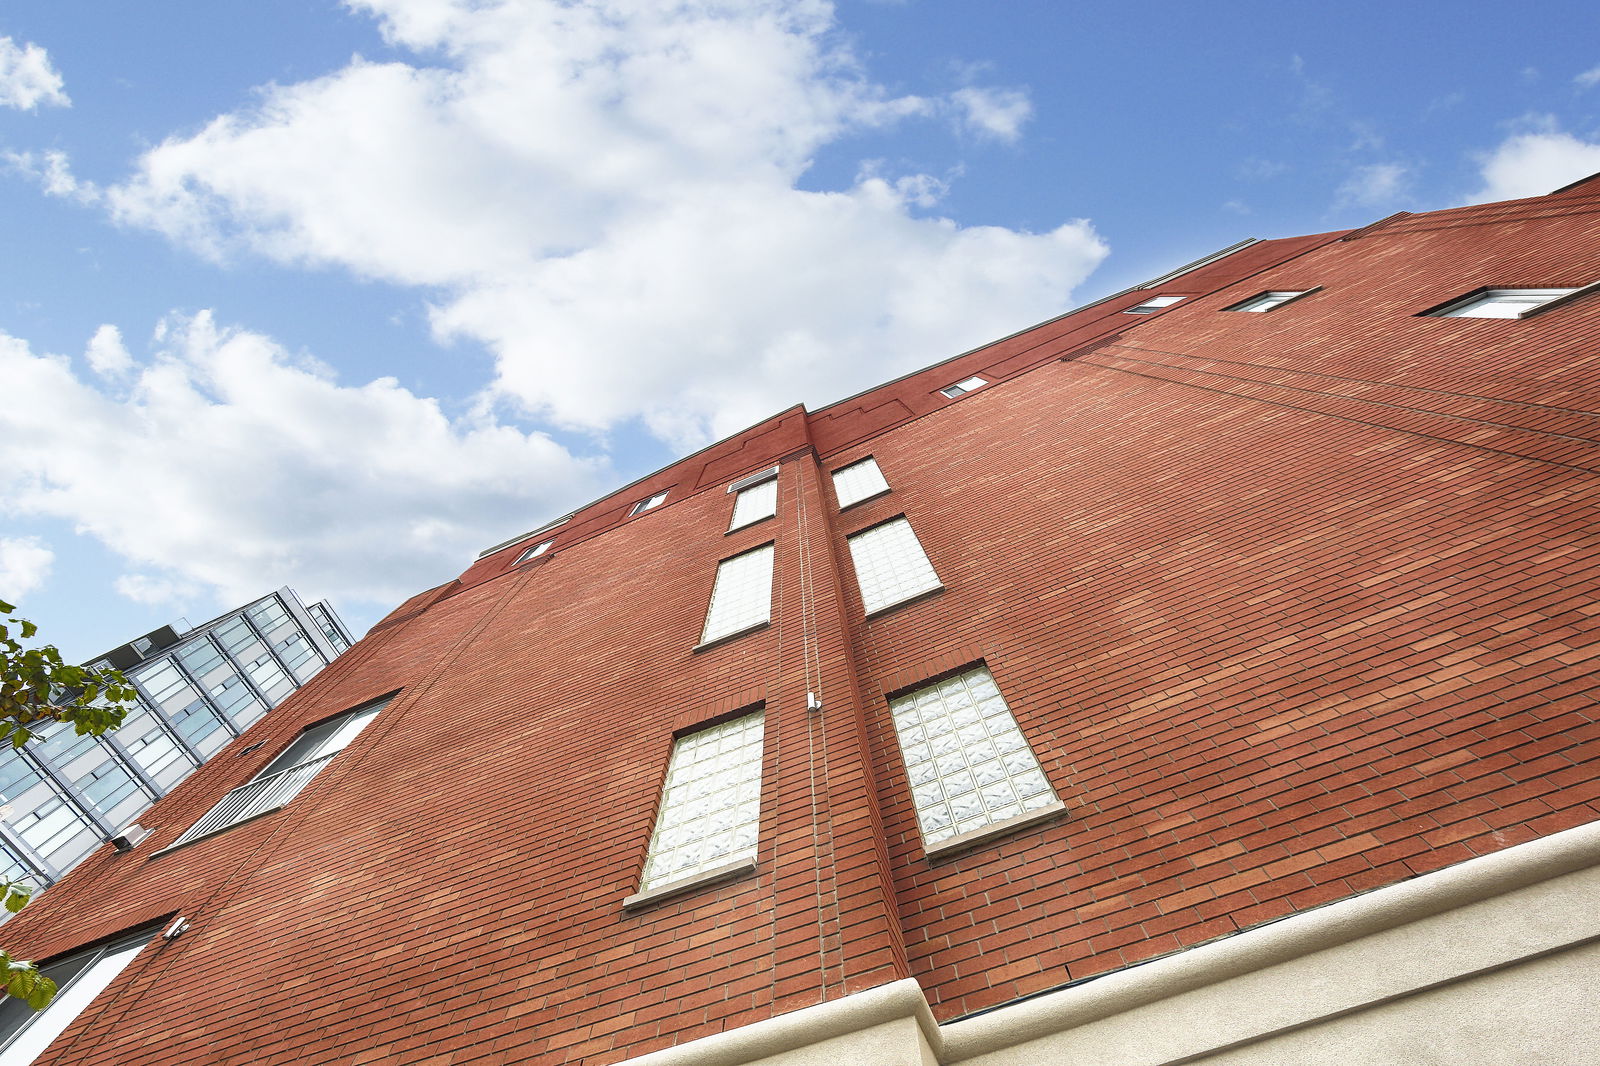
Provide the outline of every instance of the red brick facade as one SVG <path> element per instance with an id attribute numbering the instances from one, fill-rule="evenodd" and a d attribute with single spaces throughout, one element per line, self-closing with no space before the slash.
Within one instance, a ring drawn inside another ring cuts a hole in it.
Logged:
<path id="1" fill-rule="evenodd" d="M 1391 218 L 1354 232 L 1258 243 L 1167 282 L 1113 298 L 814 413 L 797 407 L 581 510 L 568 524 L 479 559 L 455 583 L 421 594 L 149 812 L 155 835 L 124 855 L 106 847 L 6 928 L 7 946 L 42 959 L 181 912 L 191 930 L 151 945 L 39 1061 L 54 1064 L 609 1063 L 906 977 L 917 979 L 941 1021 L 1123 967 L 1588 821 L 1600 814 L 1595 670 L 1600 562 L 1600 291 L 1522 320 L 1423 317 L 1420 313 L 1478 287 L 1579 287 L 1600 279 L 1600 182 L 1543 198 Z M 979 661 L 990 669 L 1067 811 L 942 860 L 925 857 L 885 696 Z M 758 703 L 766 712 L 760 839 L 754 872 L 632 909 L 674 733 Z M 284 809 L 162 855 L 161 850 L 310 723 L 392 691 L 399 694 L 362 734 Z M 899 514 L 910 520 L 944 589 L 866 620 L 844 537 Z M 771 541 L 776 549 L 771 625 L 697 651 L 718 561 Z M 729 533 L 729 481 L 780 462 L 777 517 Z M 892 491 L 840 512 L 828 473 L 869 454 Z M 1259 291 L 1321 289 L 1265 315 L 1222 311 Z M 1122 313 L 1156 293 L 1187 298 L 1149 316 Z M 991 384 L 952 401 L 937 390 L 976 373 Z M 666 505 L 629 519 L 633 503 L 666 488 Z M 518 567 L 516 556 L 549 535 L 554 550 Z"/>

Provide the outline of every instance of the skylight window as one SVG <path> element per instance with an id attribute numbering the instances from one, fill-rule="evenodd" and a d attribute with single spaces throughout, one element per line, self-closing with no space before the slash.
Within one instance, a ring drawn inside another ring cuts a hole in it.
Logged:
<path id="1" fill-rule="evenodd" d="M 774 546 L 770 543 L 724 560 L 719 564 L 700 644 L 707 644 L 763 625 L 770 621 L 771 599 L 774 559 Z"/>
<path id="2" fill-rule="evenodd" d="M 1448 304 L 1424 313 L 1432 317 L 1460 317 L 1510 319 L 1524 318 L 1554 302 L 1579 291 L 1575 288 L 1550 288 L 1546 289 L 1489 289 L 1474 293 Z"/>
<path id="3" fill-rule="evenodd" d="M 1158 296 L 1147 300 L 1135 306 L 1125 309 L 1124 313 L 1135 314 L 1148 314 L 1161 309 L 1181 302 L 1184 298 L 1183 296 Z"/>
<path id="4" fill-rule="evenodd" d="M 980 376 L 973 376 L 939 390 L 944 395 L 952 399 L 982 387 L 989 383 Z"/>
<path id="5" fill-rule="evenodd" d="M 521 564 L 544 554 L 553 546 L 553 539 L 541 542 L 527 549 L 518 556 L 513 565 Z"/>
<path id="6" fill-rule="evenodd" d="M 1264 292 L 1226 308 L 1223 310 L 1238 312 L 1267 312 L 1317 290 L 1283 290 Z"/>
<path id="7" fill-rule="evenodd" d="M 890 487 L 873 457 L 869 457 L 833 471 L 832 478 L 840 510 L 890 491 Z"/>
<path id="8" fill-rule="evenodd" d="M 662 491 L 633 505 L 629 513 L 630 517 L 638 515 L 661 505 L 667 499 L 669 491 Z"/>

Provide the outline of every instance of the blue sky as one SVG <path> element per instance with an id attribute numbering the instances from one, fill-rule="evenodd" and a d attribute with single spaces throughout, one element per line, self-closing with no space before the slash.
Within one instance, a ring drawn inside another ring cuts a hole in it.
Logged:
<path id="1" fill-rule="evenodd" d="M 85 658 L 181 615 L 196 621 L 286 582 L 308 599 L 329 597 L 359 632 L 408 594 L 453 577 L 476 552 L 798 400 L 816 406 L 1145 279 L 1247 236 L 1284 236 L 1359 225 L 1391 213 L 1538 194 L 1600 169 L 1600 18 L 1592 4 L 1460 5 L 1389 4 L 1069 4 L 1056 1 L 601 0 L 580 4 L 375 0 L 254 4 L 12 1 L 0 13 L 0 599 L 16 600 L 72 658 Z"/>

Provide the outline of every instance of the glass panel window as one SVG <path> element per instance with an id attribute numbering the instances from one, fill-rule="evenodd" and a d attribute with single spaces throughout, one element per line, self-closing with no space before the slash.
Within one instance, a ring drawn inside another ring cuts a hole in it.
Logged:
<path id="1" fill-rule="evenodd" d="M 888 491 L 890 487 L 873 457 L 869 457 L 834 471 L 832 476 L 839 507 L 843 509 Z"/>
<path id="2" fill-rule="evenodd" d="M 545 554 L 553 544 L 553 539 L 541 542 L 527 549 L 518 556 L 513 565 L 517 565 Z"/>
<path id="3" fill-rule="evenodd" d="M 987 380 L 977 376 L 973 376 L 939 390 L 948 398 L 954 398 L 975 390 L 987 384 Z"/>
<path id="4" fill-rule="evenodd" d="M 908 521 L 900 517 L 873 527 L 849 537 L 848 542 L 861 591 L 865 610 L 868 614 L 941 587 L 940 582 Z"/>
<path id="5" fill-rule="evenodd" d="M 770 621 L 771 592 L 773 573 L 774 545 L 768 544 L 720 562 L 701 640 L 702 645 Z"/>
<path id="6" fill-rule="evenodd" d="M 660 506 L 667 499 L 668 491 L 663 491 L 636 503 L 630 511 L 630 516 L 637 515 Z"/>
<path id="7" fill-rule="evenodd" d="M 172 847 L 222 831 L 258 815 L 279 809 L 291 800 L 340 752 L 352 742 L 355 738 L 387 704 L 387 700 L 378 704 L 354 710 L 309 727 L 249 782 L 232 790 L 209 812 L 174 841 Z"/>
<path id="8" fill-rule="evenodd" d="M 735 502 L 729 529 L 733 530 L 776 515 L 778 482 L 774 478 L 741 490 L 735 494 Z"/>
<path id="9" fill-rule="evenodd" d="M 1185 298 L 1181 296 L 1158 296 L 1149 299 L 1133 307 L 1127 308 L 1124 313 L 1137 314 L 1148 314 L 1166 307 L 1174 305 Z"/>
<path id="10" fill-rule="evenodd" d="M 980 666 L 889 701 L 925 846 L 1057 804 L 1058 800 L 988 669 Z"/>
<path id="11" fill-rule="evenodd" d="M 146 929 L 113 943 L 74 953 L 41 966 L 42 972 L 56 982 L 58 990 L 55 999 L 43 1011 L 35 1012 L 19 999 L 7 998 L 0 1006 L 0 1066 L 31 1066 L 49 1046 L 112 982 L 133 960 L 152 937 L 154 930 Z"/>
<path id="12" fill-rule="evenodd" d="M 641 893 L 755 856 L 758 835 L 764 714 L 756 711 L 679 738 L 672 751 L 662 797 L 640 887 Z"/>
<path id="13" fill-rule="evenodd" d="M 1491 289 L 1463 299 L 1428 313 L 1432 317 L 1465 317 L 1511 319 L 1524 317 L 1546 304 L 1577 291 L 1575 288 L 1551 288 L 1547 289 Z"/>
<path id="14" fill-rule="evenodd" d="M 1226 308 L 1227 311 L 1244 312 L 1267 312 L 1299 297 L 1307 294 L 1308 290 L 1296 290 L 1292 291 L 1272 291 L 1264 292 Z"/>

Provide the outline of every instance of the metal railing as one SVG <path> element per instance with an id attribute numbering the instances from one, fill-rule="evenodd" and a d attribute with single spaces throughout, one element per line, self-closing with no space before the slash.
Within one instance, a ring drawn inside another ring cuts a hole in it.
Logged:
<path id="1" fill-rule="evenodd" d="M 333 752 L 247 783 L 230 791 L 206 814 L 168 847 L 176 847 L 193 840 L 219 832 L 243 821 L 282 807 L 301 791 L 338 752 Z"/>

